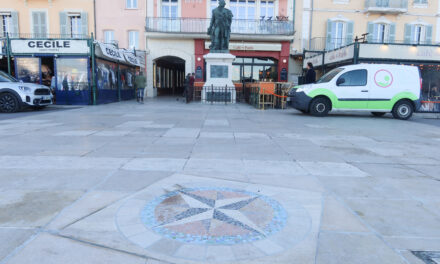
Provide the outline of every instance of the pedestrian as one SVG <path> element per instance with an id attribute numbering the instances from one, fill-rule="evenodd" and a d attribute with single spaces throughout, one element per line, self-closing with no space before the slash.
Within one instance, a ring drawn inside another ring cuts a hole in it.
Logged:
<path id="1" fill-rule="evenodd" d="M 313 64 L 310 62 L 308 62 L 307 65 L 307 70 L 305 80 L 305 84 L 309 84 L 317 82 L 316 81 L 316 73 L 314 69 Z"/>
<path id="2" fill-rule="evenodd" d="M 195 79 L 195 73 L 192 73 L 190 76 L 189 80 L 187 93 L 186 96 L 186 103 L 189 103 L 191 100 L 191 98 L 193 94 Z"/>
<path id="3" fill-rule="evenodd" d="M 145 75 L 144 77 L 142 70 L 136 77 L 135 79 L 135 83 L 137 91 L 137 102 L 142 103 L 143 103 L 144 99 L 144 92 L 146 81 Z"/>
<path id="4" fill-rule="evenodd" d="M 183 97 L 186 98 L 187 98 L 187 94 L 189 87 L 189 83 L 191 75 L 192 74 L 188 73 L 185 78 L 184 83 L 184 88 Z"/>

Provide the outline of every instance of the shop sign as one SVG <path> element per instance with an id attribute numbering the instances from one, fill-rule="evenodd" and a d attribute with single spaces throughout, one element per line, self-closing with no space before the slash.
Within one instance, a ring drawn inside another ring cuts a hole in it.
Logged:
<path id="1" fill-rule="evenodd" d="M 359 57 L 362 58 L 380 59 L 401 60 L 433 61 L 440 61 L 440 47 L 434 46 L 423 46 L 401 45 L 396 45 L 388 44 L 390 45 L 376 44 L 361 44 L 360 46 Z"/>
<path id="2" fill-rule="evenodd" d="M 281 51 L 282 47 L 283 46 L 279 43 L 260 43 L 240 42 L 233 42 L 229 43 L 229 48 L 230 50 L 249 51 Z M 207 41 L 205 41 L 205 49 L 209 50 L 209 46 L 211 45 L 211 42 Z"/>
<path id="3" fill-rule="evenodd" d="M 28 39 L 24 40 L 12 39 L 11 42 L 11 49 L 13 54 L 46 54 L 50 53 L 63 54 L 89 54 L 89 49 L 87 40 L 70 40 L 66 39 L 56 40 L 50 40 Z"/>
<path id="4" fill-rule="evenodd" d="M 308 63 L 311 62 L 315 68 L 316 67 L 322 66 L 323 59 L 323 55 L 321 54 L 310 57 L 306 57 L 303 61 L 303 66 L 304 70 L 306 68 Z"/>
<path id="5" fill-rule="evenodd" d="M 139 60 L 137 56 L 136 56 L 131 52 L 125 52 L 123 53 L 125 58 L 127 62 L 133 65 L 140 66 L 141 66 Z"/>
<path id="6" fill-rule="evenodd" d="M 121 50 L 110 44 L 98 43 L 99 46 L 104 56 L 114 60 L 125 62 L 125 59 L 123 54 L 121 51 Z"/>
<path id="7" fill-rule="evenodd" d="M 324 63 L 325 65 L 339 62 L 349 60 L 354 58 L 354 45 L 351 45 L 346 47 L 328 52 L 325 54 Z"/>

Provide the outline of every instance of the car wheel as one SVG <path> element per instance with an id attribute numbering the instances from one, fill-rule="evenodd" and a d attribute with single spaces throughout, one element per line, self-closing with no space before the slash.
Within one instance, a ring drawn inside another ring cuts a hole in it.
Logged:
<path id="1" fill-rule="evenodd" d="M 317 98 L 315 98 L 311 103 L 309 112 L 314 116 L 321 116 L 319 117 L 327 116 L 329 112 L 331 107 L 331 103 L 328 99 L 321 97 Z"/>
<path id="2" fill-rule="evenodd" d="M 377 117 L 381 117 L 385 115 L 387 113 L 383 112 L 372 112 L 373 115 Z"/>
<path id="3" fill-rule="evenodd" d="M 13 113 L 18 111 L 20 107 L 19 106 L 19 102 L 15 95 L 14 95 L 10 93 L 4 93 L 0 94 L 0 112 L 9 113 Z"/>
<path id="4" fill-rule="evenodd" d="M 393 108 L 393 109 L 392 113 L 394 118 L 402 120 L 406 120 L 410 118 L 412 115 L 414 111 L 414 108 L 411 102 L 407 100 L 404 100 L 397 102 Z"/>

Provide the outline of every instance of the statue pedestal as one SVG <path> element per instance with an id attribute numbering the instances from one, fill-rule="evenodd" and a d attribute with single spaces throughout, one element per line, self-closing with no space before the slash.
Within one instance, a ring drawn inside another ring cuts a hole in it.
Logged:
<path id="1" fill-rule="evenodd" d="M 236 57 L 229 53 L 210 53 L 204 56 L 206 64 L 206 82 L 203 88 L 202 95 L 202 102 L 206 103 L 210 103 L 214 102 L 223 103 L 227 102 L 230 103 L 236 103 L 236 92 L 235 87 L 232 81 L 232 63 Z"/>

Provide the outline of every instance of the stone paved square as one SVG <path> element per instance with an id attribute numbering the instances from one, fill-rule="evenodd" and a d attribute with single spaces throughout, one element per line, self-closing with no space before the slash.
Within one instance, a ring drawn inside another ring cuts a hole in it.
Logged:
<path id="1" fill-rule="evenodd" d="M 89 106 L 62 111 L 53 110 L 7 117 L 0 114 L 0 263 L 62 263 L 233 264 L 347 264 L 358 263 L 423 264 L 438 261 L 440 248 L 440 224 L 439 165 L 440 127 L 437 120 L 428 122 L 419 114 L 409 121 L 398 121 L 387 116 L 379 119 L 365 115 L 331 115 L 325 118 L 306 117 L 295 110 L 257 110 L 246 104 L 224 105 L 185 104 L 172 98 L 147 99 L 144 105 L 131 101 L 97 106 Z"/>

